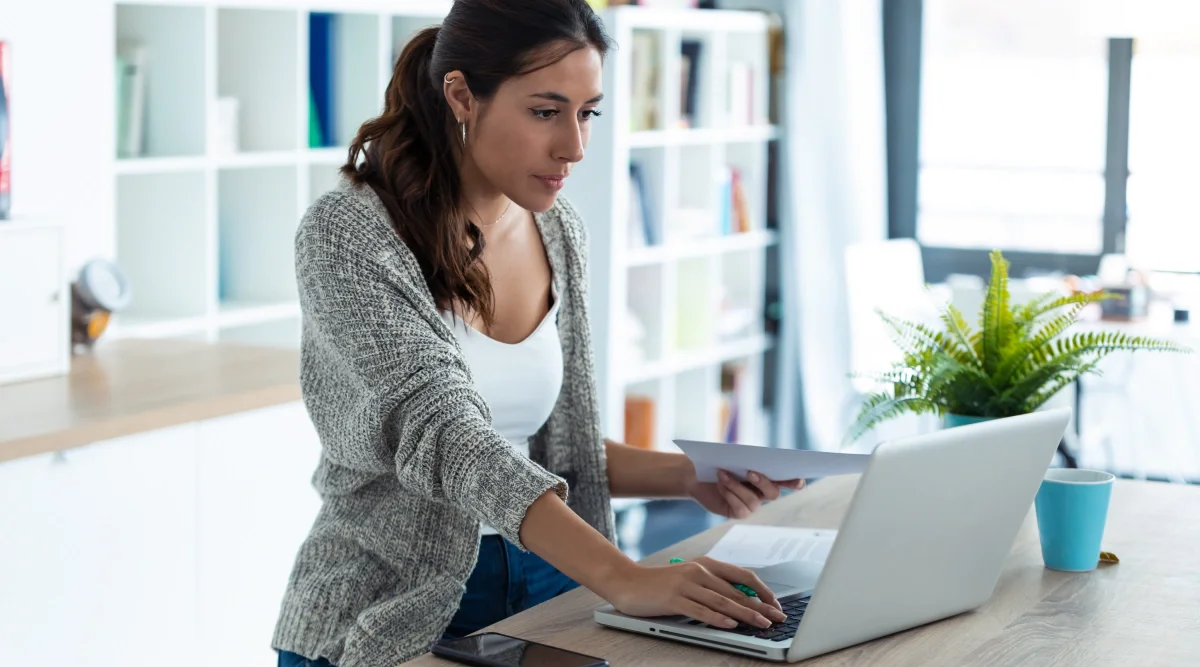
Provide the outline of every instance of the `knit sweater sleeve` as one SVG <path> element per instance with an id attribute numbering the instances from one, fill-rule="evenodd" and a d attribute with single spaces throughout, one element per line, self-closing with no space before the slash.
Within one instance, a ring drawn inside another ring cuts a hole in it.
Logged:
<path id="1" fill-rule="evenodd" d="M 370 212 L 348 199 L 329 198 L 310 209 L 296 237 L 297 276 L 306 335 L 310 337 L 311 359 L 305 361 L 302 379 L 307 394 L 328 399 L 327 409 L 309 409 L 328 455 L 342 465 L 370 470 L 377 461 L 390 460 L 401 484 L 410 491 L 455 504 L 524 550 L 518 531 L 530 504 L 550 488 L 566 501 L 566 482 L 521 454 L 491 426 L 489 408 L 473 386 L 466 363 L 451 340 L 437 333 L 437 312 L 413 258 L 396 237 L 371 233 Z M 374 426 L 361 428 L 363 420 Z"/>

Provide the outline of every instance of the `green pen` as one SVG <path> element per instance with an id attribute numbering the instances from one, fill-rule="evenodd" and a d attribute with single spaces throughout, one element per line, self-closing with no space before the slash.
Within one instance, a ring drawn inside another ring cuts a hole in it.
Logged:
<path id="1" fill-rule="evenodd" d="M 735 582 L 734 586 L 739 590 L 745 594 L 752 597 L 757 597 L 757 593 L 752 589 L 742 584 L 736 584 Z M 685 560 L 680 558 L 671 558 L 669 562 L 672 564 L 685 562 Z"/>

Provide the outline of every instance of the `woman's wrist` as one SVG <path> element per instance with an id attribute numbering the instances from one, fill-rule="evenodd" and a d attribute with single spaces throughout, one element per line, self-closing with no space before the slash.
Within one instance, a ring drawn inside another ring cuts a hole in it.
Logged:
<path id="1" fill-rule="evenodd" d="M 618 550 L 616 554 L 598 567 L 590 578 L 594 580 L 590 582 L 579 582 L 608 602 L 613 602 L 621 586 L 630 580 L 634 572 L 642 566 Z"/>
<path id="2" fill-rule="evenodd" d="M 676 454 L 677 459 L 674 461 L 673 472 L 675 482 L 674 484 L 678 490 L 677 496 L 681 497 L 691 497 L 693 489 L 697 483 L 697 478 L 695 468 L 690 459 L 685 454 Z"/>

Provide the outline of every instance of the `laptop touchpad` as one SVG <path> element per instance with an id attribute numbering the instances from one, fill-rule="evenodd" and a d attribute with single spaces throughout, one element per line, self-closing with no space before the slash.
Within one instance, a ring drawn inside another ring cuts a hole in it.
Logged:
<path id="1" fill-rule="evenodd" d="M 773 592 L 797 591 L 810 590 L 814 588 L 823 567 L 823 563 L 814 563 L 810 561 L 792 561 L 755 569 L 756 574 L 764 581 Z"/>

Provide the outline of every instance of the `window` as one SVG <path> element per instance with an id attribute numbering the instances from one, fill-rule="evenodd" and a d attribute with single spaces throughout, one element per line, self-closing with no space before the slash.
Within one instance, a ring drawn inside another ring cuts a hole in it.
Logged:
<path id="1" fill-rule="evenodd" d="M 1192 83 L 1200 80 L 1200 38 L 1170 39 L 1164 38 L 1135 40 L 1131 69 L 1129 146 L 1128 215 L 1124 246 L 1132 264 L 1157 270 L 1200 272 L 1200 165 L 1195 158 L 1200 152 L 1200 88 Z"/>
<path id="2" fill-rule="evenodd" d="M 987 251 L 1003 249 L 1015 275 L 1046 271 L 1095 272 L 1102 253 L 1125 253 L 1133 267 L 1200 274 L 1200 175 L 1200 87 L 1190 83 L 1200 79 L 1200 8 L 1191 0 L 1169 0 L 1154 10 L 1137 4 L 1115 13 L 1071 0 L 888 0 L 883 6 L 888 142 L 889 229 L 891 237 L 914 237 L 921 243 L 927 279 L 937 281 L 954 272 L 988 274 Z"/>
<path id="3" fill-rule="evenodd" d="M 922 23 L 918 187 L 915 232 L 923 247 L 1040 252 L 1098 256 L 1103 248 L 1109 61 L 1108 40 L 1078 20 L 1078 3 L 1065 0 L 924 0 Z"/>

